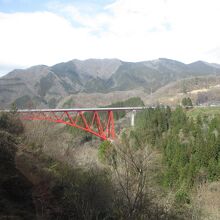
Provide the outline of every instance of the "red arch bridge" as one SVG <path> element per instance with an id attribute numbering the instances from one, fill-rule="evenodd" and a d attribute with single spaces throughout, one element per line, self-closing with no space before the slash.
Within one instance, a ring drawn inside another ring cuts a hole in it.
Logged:
<path id="1" fill-rule="evenodd" d="M 131 126 L 134 126 L 134 118 L 136 111 L 143 110 L 150 107 L 117 107 L 115 108 L 85 108 L 63 109 L 32 109 L 18 110 L 21 120 L 37 120 L 48 121 L 67 125 L 81 129 L 94 135 L 104 140 L 110 139 L 111 140 L 115 139 L 114 112 L 125 111 L 131 111 Z M 8 112 L 11 110 L 4 110 L 4 112 Z"/>

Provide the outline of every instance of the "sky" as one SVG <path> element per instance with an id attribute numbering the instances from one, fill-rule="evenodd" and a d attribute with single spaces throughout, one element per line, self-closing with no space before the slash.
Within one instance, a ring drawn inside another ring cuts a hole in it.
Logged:
<path id="1" fill-rule="evenodd" d="M 64 62 L 74 59 L 105 58 L 117 58 L 122 60 L 135 62 L 140 61 L 157 59 L 161 57 L 178 60 L 185 63 L 190 63 L 198 60 L 202 60 L 213 63 L 220 63 L 220 0 L 0 0 L 0 76 L 16 68 L 26 68 L 35 65 L 43 64 L 51 66 L 57 63 Z"/>

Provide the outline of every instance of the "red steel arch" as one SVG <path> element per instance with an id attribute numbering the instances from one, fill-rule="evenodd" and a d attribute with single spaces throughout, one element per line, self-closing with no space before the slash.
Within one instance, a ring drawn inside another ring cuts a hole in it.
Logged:
<path id="1" fill-rule="evenodd" d="M 115 135 L 114 116 L 113 111 L 132 111 L 132 126 L 134 126 L 134 116 L 135 112 L 150 108 L 155 108 L 153 107 L 141 106 L 143 107 L 124 107 L 90 108 L 64 109 L 33 109 L 19 110 L 15 111 L 20 115 L 21 120 L 36 120 L 49 121 L 63 124 L 78 128 L 90 133 L 104 140 L 110 139 L 111 140 L 115 139 Z M 11 112 L 11 110 L 0 110 L 0 112 Z M 87 117 L 89 113 L 89 117 Z"/>
<path id="2" fill-rule="evenodd" d="M 21 120 L 37 120 L 48 121 L 67 125 L 81 129 L 94 135 L 104 140 L 111 139 L 115 139 L 115 133 L 114 120 L 113 111 L 108 109 L 100 111 L 101 110 L 86 110 L 88 109 L 82 110 L 76 109 L 72 110 L 64 109 L 56 109 L 58 110 L 53 109 L 49 110 L 23 110 L 17 111 L 20 115 Z M 104 114 L 100 115 L 100 112 L 104 112 Z M 90 116 L 87 117 L 88 112 Z"/>

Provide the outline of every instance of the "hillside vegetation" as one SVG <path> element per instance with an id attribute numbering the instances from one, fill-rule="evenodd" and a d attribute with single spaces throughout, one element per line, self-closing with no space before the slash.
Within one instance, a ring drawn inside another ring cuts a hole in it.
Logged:
<path id="1" fill-rule="evenodd" d="M 95 138 L 89 138 L 61 125 L 54 126 L 50 123 L 32 122 L 26 123 L 24 128 L 15 113 L 7 115 L 3 114 L 0 118 L 1 136 L 0 142 L 1 168 L 2 172 L 0 190 L 2 207 L 9 207 L 0 211 L 0 216 L 21 218 L 54 219 L 172 219 L 218 219 L 219 206 L 220 152 L 220 135 L 220 115 L 206 109 L 206 114 L 202 114 L 193 108 L 185 109 L 178 107 L 173 111 L 168 107 L 156 107 L 136 114 L 136 123 L 134 128 L 127 127 L 122 130 L 118 139 L 113 142 L 106 141 L 102 142 Z M 21 180 L 14 180 L 15 170 L 17 178 L 22 178 L 22 194 L 28 196 L 25 201 L 19 199 L 19 190 L 13 191 L 14 185 L 17 181 L 16 190 L 21 186 Z M 133 98 L 125 102 L 117 103 L 121 106 L 141 104 L 141 99 Z M 117 123 L 124 118 L 122 114 Z M 15 131 L 10 128 L 17 128 Z"/>
<path id="2" fill-rule="evenodd" d="M 128 198 L 124 192 L 125 183 L 121 184 L 121 179 L 124 171 L 119 175 L 113 170 L 100 162 L 101 164 L 93 162 L 85 166 L 72 162 L 67 159 L 71 158 L 70 151 L 70 146 L 65 150 L 62 136 L 65 135 L 65 140 L 72 137 L 65 134 L 66 130 L 63 127 L 63 134 L 60 134 L 58 138 L 54 138 L 55 132 L 50 133 L 46 124 L 37 126 L 35 131 L 33 125 L 36 123 L 28 123 L 25 127 L 25 133 L 23 135 L 23 127 L 15 114 L 1 114 L 1 128 L 6 132 L 11 132 L 10 129 L 16 127 L 21 129 L 15 131 L 15 135 L 19 135 L 23 139 L 20 139 L 19 145 L 7 146 L 10 142 L 5 143 L 3 138 L 1 138 L 1 156 L 7 148 L 11 155 L 13 167 L 25 178 L 29 185 L 22 183 L 23 187 L 23 195 L 28 192 L 30 204 L 30 209 L 27 203 L 16 200 L 9 200 L 14 205 L 8 205 L 4 196 L 7 196 L 4 191 L 4 183 L 5 179 L 14 179 L 14 173 L 8 172 L 9 166 L 6 160 L 1 162 L 5 172 L 2 172 L 3 184 L 0 186 L 4 193 L 2 199 L 3 208 L 7 204 L 8 208 L 4 212 L 0 212 L 0 217 L 10 218 L 12 215 L 15 219 L 24 218 L 30 218 L 45 219 L 85 219 L 132 219 L 139 216 L 143 218 L 162 219 L 169 217 L 173 219 L 172 214 L 164 210 L 162 206 L 158 207 L 148 194 L 145 182 L 140 182 L 139 171 L 133 170 L 127 181 L 132 181 L 132 188 L 128 187 L 126 191 L 130 194 Z M 88 151 L 88 147 L 76 142 L 71 147 L 76 153 L 79 144 Z M 140 100 L 135 98 L 127 101 L 128 103 L 136 105 Z M 15 182 L 11 182 L 11 187 L 7 193 L 11 193 L 12 187 L 19 189 Z M 93 156 L 98 158 L 98 150 L 96 144 L 97 154 Z M 63 158 L 61 151 L 66 150 Z M 137 190 L 135 199 L 132 194 Z M 16 160 L 14 159 L 17 149 L 18 151 Z M 120 144 L 119 145 L 126 149 L 126 145 Z M 137 188 L 136 183 L 141 184 Z M 54 148 L 52 152 L 49 147 Z M 133 169 L 131 163 L 129 168 Z M 8 188 L 10 182 L 7 180 Z M 33 130 L 26 130 L 32 128 Z M 139 188 L 141 185 L 141 192 Z"/>
<path id="3" fill-rule="evenodd" d="M 33 199 L 32 196 L 32 183 L 17 169 L 15 161 L 16 152 L 18 149 L 20 142 L 18 135 L 22 135 L 24 128 L 20 120 L 13 114 L 1 114 L 0 117 L 0 174 L 0 219 L 27 219 L 25 220 L 34 219 L 36 217 Z"/>
<path id="4" fill-rule="evenodd" d="M 169 105 L 173 105 L 180 104 L 182 99 L 187 96 L 191 98 L 192 99 L 194 104 L 199 105 L 204 105 L 219 104 L 220 98 L 219 94 L 220 86 L 220 78 L 217 76 L 208 76 L 204 77 L 195 77 L 186 79 L 178 80 L 177 82 L 173 82 L 159 89 L 154 93 L 150 96 L 148 100 L 146 100 L 146 103 L 150 103 L 155 102 Z"/>
<path id="5" fill-rule="evenodd" d="M 188 208 L 193 216 L 185 216 L 186 219 L 195 217 L 195 211 L 193 205 L 193 191 L 199 186 L 215 181 L 219 181 L 220 177 L 220 129 L 219 125 L 220 117 L 219 113 L 216 108 L 214 112 L 209 109 L 203 109 L 203 113 L 206 112 L 206 114 L 201 114 L 199 110 L 195 116 L 195 110 L 185 110 L 180 107 L 178 107 L 172 112 L 169 107 L 166 108 L 159 108 L 146 110 L 137 116 L 137 125 L 133 135 L 161 152 L 162 156 L 163 169 L 159 171 L 162 173 L 158 175 L 159 183 L 164 187 L 175 191 L 175 201 L 176 211 L 180 213 Z M 209 219 L 217 219 L 220 201 L 216 198 L 216 203 L 212 207 L 215 213 L 210 214 Z M 203 213 L 199 216 L 199 219 L 206 219 L 208 215 Z M 206 201 L 205 203 L 211 202 Z"/>

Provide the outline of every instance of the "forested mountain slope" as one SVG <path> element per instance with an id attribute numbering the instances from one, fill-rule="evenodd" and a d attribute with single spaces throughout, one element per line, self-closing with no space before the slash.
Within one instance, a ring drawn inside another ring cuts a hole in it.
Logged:
<path id="1" fill-rule="evenodd" d="M 186 64 L 173 60 L 162 58 L 156 60 L 140 62 L 126 62 L 115 59 L 91 59 L 83 61 L 77 60 L 72 60 L 65 63 L 60 63 L 53 66 L 47 66 L 43 65 L 35 66 L 22 70 L 23 69 L 15 70 L 0 78 L 0 90 L 1 94 L 0 99 L 0 107 L 3 108 L 10 106 L 14 101 L 19 108 L 36 107 L 54 107 L 67 96 L 82 93 L 88 94 L 95 93 L 111 93 L 116 91 L 120 91 L 124 92 L 133 90 L 142 91 L 147 95 L 172 82 L 182 79 L 199 76 L 204 76 L 204 77 L 212 75 L 217 76 L 220 74 L 220 67 L 216 64 L 212 64 L 200 61 L 190 64 Z"/>

